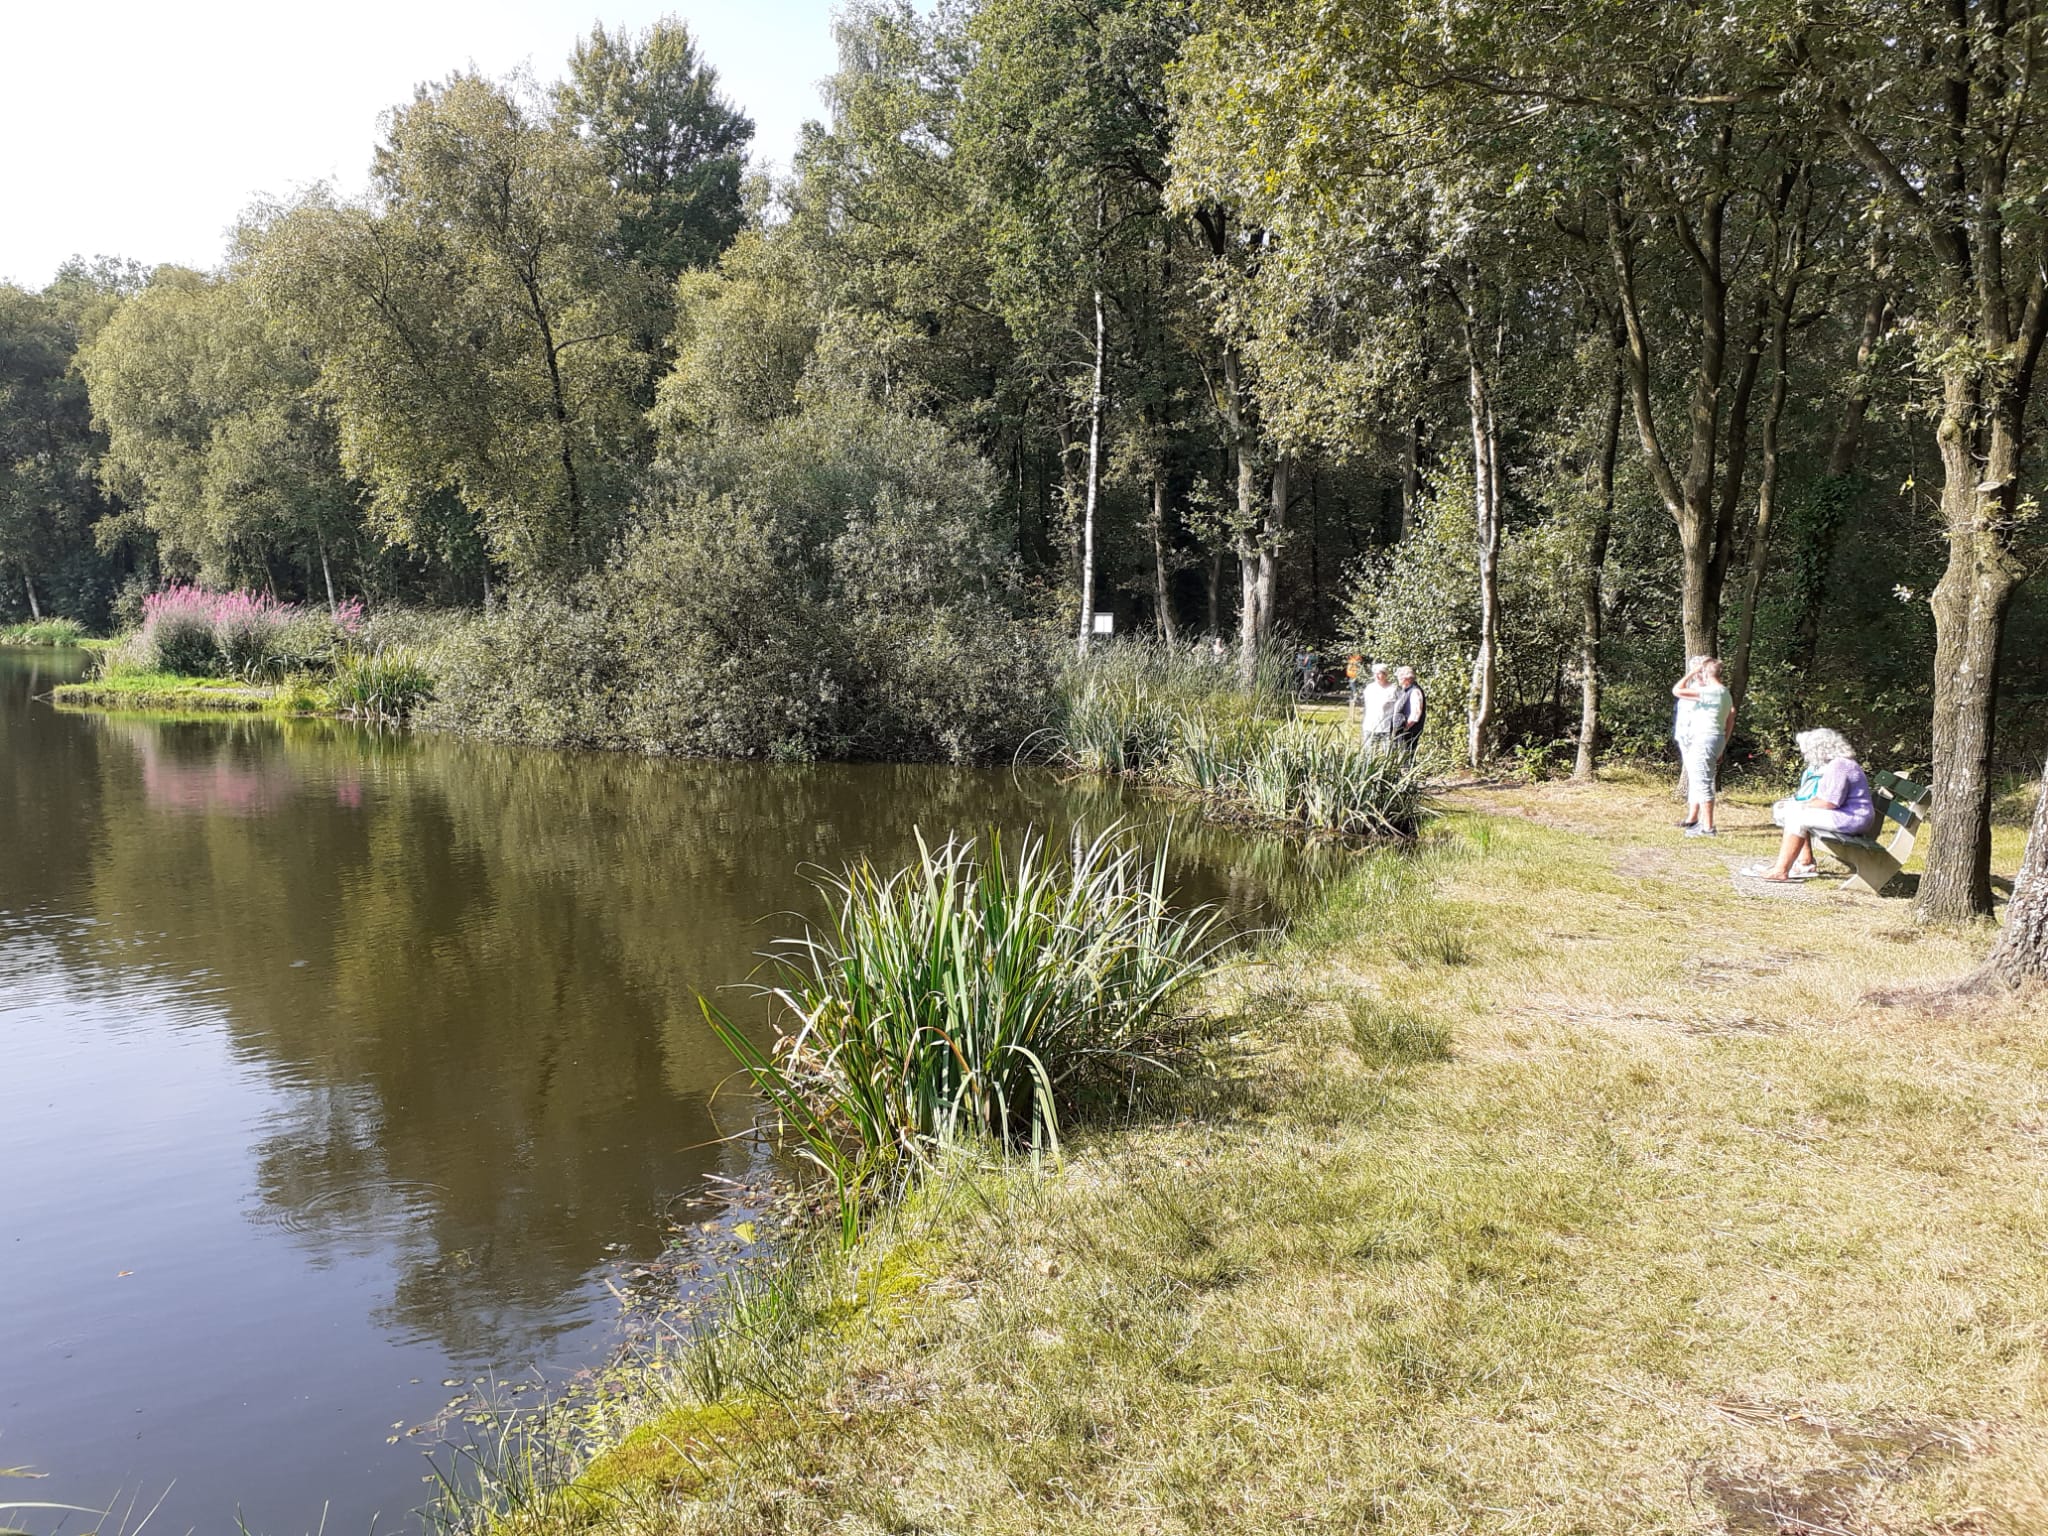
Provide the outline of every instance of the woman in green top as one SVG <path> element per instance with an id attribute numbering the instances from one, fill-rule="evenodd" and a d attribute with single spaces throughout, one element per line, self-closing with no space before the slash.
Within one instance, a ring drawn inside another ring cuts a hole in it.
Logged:
<path id="1" fill-rule="evenodd" d="M 1715 792 L 1718 763 L 1726 745 L 1734 715 L 1733 696 L 1725 684 L 1719 659 L 1703 658 L 1672 688 L 1679 703 L 1679 740 L 1689 788 L 1687 836 L 1715 836 Z"/>

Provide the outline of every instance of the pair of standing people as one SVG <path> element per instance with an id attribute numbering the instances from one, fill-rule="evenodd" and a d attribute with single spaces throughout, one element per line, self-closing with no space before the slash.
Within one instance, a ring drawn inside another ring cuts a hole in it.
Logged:
<path id="1" fill-rule="evenodd" d="M 1412 667 L 1402 666 L 1389 679 L 1389 668 L 1385 662 L 1374 662 L 1370 669 L 1370 680 L 1360 692 L 1362 742 L 1368 751 L 1399 750 L 1411 756 L 1425 726 L 1427 706 L 1426 692 L 1417 681 Z"/>
<path id="2" fill-rule="evenodd" d="M 1689 836 L 1716 836 L 1715 802 L 1718 767 L 1727 745 L 1735 713 L 1732 692 L 1726 685 L 1721 662 L 1712 656 L 1691 657 L 1688 670 L 1671 691 L 1677 701 L 1674 728 L 1688 788 L 1688 811 L 1681 825 Z"/>

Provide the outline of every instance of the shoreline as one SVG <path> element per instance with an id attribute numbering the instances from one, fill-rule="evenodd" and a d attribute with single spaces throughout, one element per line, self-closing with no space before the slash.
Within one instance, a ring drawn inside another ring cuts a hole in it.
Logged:
<path id="1" fill-rule="evenodd" d="M 1926 1349 L 1925 1319 L 1979 1293 L 2028 1336 L 2044 1322 L 2048 1251 L 2021 1144 L 2048 1077 L 2011 1004 L 1981 1002 L 1964 1028 L 1939 1009 L 1857 1006 L 1872 986 L 1937 985 L 1973 964 L 1983 936 L 1918 930 L 1904 902 L 1823 889 L 1769 901 L 1739 891 L 1722 865 L 1773 836 L 1763 804 L 1733 801 L 1728 849 L 1663 838 L 1667 785 L 1645 781 L 1470 791 L 1417 851 L 1369 853 L 1277 942 L 1227 966 L 1209 990 L 1208 1029 L 1184 1072 L 1118 1125 L 1080 1131 L 1057 1169 L 960 1153 L 873 1223 L 849 1254 L 796 1242 L 783 1261 L 736 1282 L 706 1332 L 634 1366 L 516 1481 L 478 1489 L 445 1514 L 457 1529 L 556 1536 L 587 1528 L 824 1531 L 852 1523 L 983 1532 L 1352 1528 L 1423 1532 L 1487 1506 L 1506 1528 L 1543 1510 L 1600 1531 L 1687 1527 L 1704 1496 L 1731 1525 L 1781 1508 L 1819 1525 L 1923 1529 L 2048 1491 L 2048 1419 L 1999 1326 Z M 1967 1239 L 1968 1278 L 1933 1259 Z M 1997 867 L 2017 862 L 2018 829 L 2004 829 Z M 1484 1463 L 1483 1486 L 1443 1469 Z"/>

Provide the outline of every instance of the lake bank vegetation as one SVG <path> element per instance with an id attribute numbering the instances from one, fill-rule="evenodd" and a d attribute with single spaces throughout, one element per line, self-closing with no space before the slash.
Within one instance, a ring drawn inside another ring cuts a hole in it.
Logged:
<path id="1" fill-rule="evenodd" d="M 1823 16 L 1765 7 L 1722 25 L 1680 6 L 1469 16 L 1419 4 L 1195 8 L 1175 0 L 1110 0 L 1068 13 L 1032 0 L 980 0 L 932 14 L 874 0 L 839 18 L 842 66 L 787 176 L 747 177 L 752 125 L 680 22 L 586 35 L 553 85 L 451 74 L 384 116 L 365 188 L 252 207 L 213 271 L 75 262 L 42 290 L 0 290 L 0 623 L 58 612 L 100 629 L 133 627 L 145 594 L 186 581 L 312 605 L 469 611 L 482 622 L 446 675 L 447 718 L 507 739 L 762 756 L 1000 756 L 1040 690 L 1020 635 L 1084 637 L 1100 614 L 1169 643 L 1226 638 L 1248 682 L 1260 649 L 1295 642 L 1414 661 L 1431 691 L 1437 754 L 1583 772 L 1661 744 L 1685 656 L 1720 651 L 1742 705 L 1738 750 L 1783 759 L 1794 731 L 1821 721 L 1936 784 L 1925 911 L 1944 920 L 1987 914 L 1988 786 L 2048 748 L 2032 429 L 2040 305 L 2025 286 L 2047 233 L 2018 186 L 2048 154 L 2032 17 L 2010 25 L 1967 4 L 1956 27 L 1884 0 Z"/>
<path id="2" fill-rule="evenodd" d="M 0 645 L 51 648 L 70 648 L 79 646 L 87 637 L 84 626 L 73 620 L 64 618 L 46 618 L 0 626 Z"/>
<path id="3" fill-rule="evenodd" d="M 1727 850 L 1662 840 L 1668 785 L 1613 782 L 1491 792 L 1459 808 L 1420 855 L 1373 854 L 1285 944 L 1236 961 L 1206 986 L 1176 1074 L 1151 1075 L 1141 1100 L 1065 1124 L 1060 1175 L 957 1148 L 843 1253 L 835 1240 L 735 1280 L 717 1307 L 723 1324 L 686 1334 L 613 1393 L 559 1410 L 560 1440 L 443 1513 L 456 1528 L 505 1531 L 1172 1530 L 1521 1529 L 1533 1510 L 1590 1533 L 1804 1525 L 1880 1533 L 1967 1528 L 2016 1536 L 2048 1517 L 2048 1425 L 2032 1387 L 2044 1248 L 2037 1178 L 2038 1007 L 1941 991 L 1977 961 L 1972 938 L 1914 924 L 1902 905 L 1818 890 L 1763 902 L 1726 879 Z M 1728 807 L 1728 833 L 1746 854 L 1775 840 L 1761 803 Z M 2000 827 L 1994 867 L 2017 867 L 2020 829 Z"/>

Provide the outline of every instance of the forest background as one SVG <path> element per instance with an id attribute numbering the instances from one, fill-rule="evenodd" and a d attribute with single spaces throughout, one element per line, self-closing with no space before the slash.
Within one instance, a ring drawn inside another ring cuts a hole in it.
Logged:
<path id="1" fill-rule="evenodd" d="M 1659 751 L 1685 655 L 1723 654 L 1742 705 L 1742 747 L 1783 763 L 1798 728 L 1839 726 L 1877 767 L 1932 771 L 1937 802 L 1922 909 L 1948 918 L 1990 911 L 1988 815 L 2000 775 L 2036 768 L 2048 739 L 2034 385 L 2048 314 L 2048 145 L 2040 16 L 2007 0 L 1724 0 L 1719 6 L 991 0 L 921 9 L 860 0 L 837 21 L 841 65 L 785 179 L 745 175 L 751 128 L 680 21 L 582 38 L 558 83 L 452 74 L 385 115 L 367 193 L 252 207 L 216 270 L 75 261 L 39 292 L 0 286 L 0 622 L 58 612 L 98 627 L 133 624 L 146 593 L 185 580 L 331 607 L 360 597 L 399 634 L 433 635 L 443 716 L 476 731 L 547 743 L 738 755 L 999 756 L 1045 720 L 1051 664 L 1105 613 L 1181 647 L 1221 634 L 1243 660 L 1296 641 L 1416 663 L 1433 692 L 1441 751 L 1590 770 L 1596 754 Z"/>

